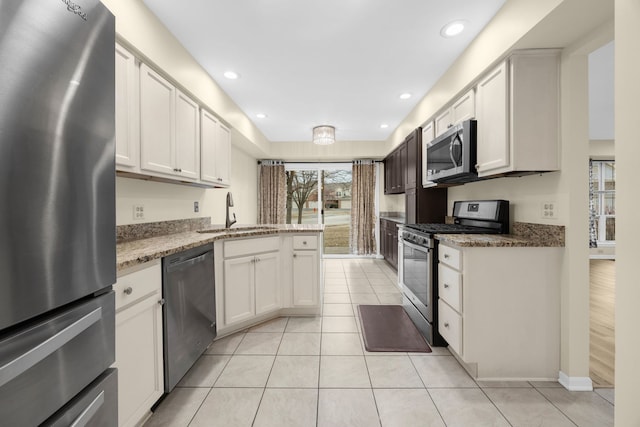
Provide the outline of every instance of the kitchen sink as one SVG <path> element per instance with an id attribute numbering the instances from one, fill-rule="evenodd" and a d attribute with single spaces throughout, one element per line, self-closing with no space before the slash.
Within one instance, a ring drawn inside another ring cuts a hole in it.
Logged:
<path id="1" fill-rule="evenodd" d="M 215 233 L 236 234 L 249 233 L 259 231 L 273 231 L 277 230 L 277 227 L 269 226 L 242 226 L 230 228 L 226 228 L 222 226 L 216 226 L 202 230 L 198 230 L 199 233 Z"/>

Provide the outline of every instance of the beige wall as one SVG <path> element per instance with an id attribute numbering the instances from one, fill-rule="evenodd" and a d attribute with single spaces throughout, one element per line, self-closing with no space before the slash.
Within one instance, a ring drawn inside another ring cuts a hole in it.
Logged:
<path id="1" fill-rule="evenodd" d="M 489 24 L 478 36 L 417 105 L 414 109 L 393 132 L 389 139 L 390 149 L 400 144 L 412 130 L 421 125 L 457 95 L 461 93 L 485 70 L 506 54 L 508 50 L 532 28 L 563 1 L 561 0 L 508 0 Z"/>
<path id="2" fill-rule="evenodd" d="M 638 101 L 640 97 L 640 57 L 638 53 L 638 42 L 640 38 L 640 3 L 636 0 L 615 0 L 615 115 L 617 188 L 616 293 L 616 359 L 615 374 L 616 392 L 615 425 L 620 427 L 633 426 L 640 426 L 637 391 L 640 383 L 640 335 L 637 328 L 640 323 L 638 269 L 640 230 L 637 225 L 640 203 L 638 197 L 638 159 L 640 159 L 640 144 L 638 144 Z"/>
<path id="3" fill-rule="evenodd" d="M 614 140 L 591 140 L 589 144 L 589 155 L 591 159 L 598 160 L 610 160 L 615 159 L 615 145 Z"/>
<path id="4" fill-rule="evenodd" d="M 562 225 L 566 225 L 566 246 L 563 257 L 561 314 L 562 318 L 561 371 L 572 379 L 588 382 L 589 348 L 588 264 L 589 252 L 585 243 L 588 239 L 588 160 L 589 156 L 587 54 L 613 39 L 612 2 L 588 0 L 583 1 L 573 0 L 533 2 L 514 0 L 508 2 L 489 25 L 405 120 L 390 139 L 390 146 L 398 144 L 408 132 L 435 114 L 442 106 L 464 90 L 486 69 L 504 56 L 510 49 L 533 47 L 563 47 L 561 70 L 562 75 L 561 146 L 561 171 L 516 178 L 502 178 L 449 188 L 449 211 L 454 200 L 493 198 L 502 198 L 512 201 L 512 220 Z M 540 204 L 552 200 L 558 208 L 557 220 L 544 220 L 540 214 Z M 574 19 L 577 13 L 581 15 L 579 20 Z M 571 20 L 572 26 L 565 26 Z"/>
<path id="5" fill-rule="evenodd" d="M 315 145 L 310 141 L 305 141 L 301 142 L 274 142 L 270 144 L 270 148 L 269 155 L 265 158 L 289 161 L 340 161 L 358 159 L 383 159 L 388 153 L 388 144 L 384 141 L 338 141 L 332 145 L 324 146 Z"/>
<path id="6" fill-rule="evenodd" d="M 257 216 L 257 166 L 256 159 L 234 146 L 231 153 L 231 187 L 224 189 L 206 189 L 184 185 L 163 183 L 126 178 L 117 178 L 116 187 L 116 224 L 118 225 L 210 216 L 213 224 L 224 224 L 225 220 L 226 192 L 231 191 L 234 198 L 234 208 L 230 211 L 236 213 L 238 223 L 255 223 Z M 143 204 L 145 208 L 145 219 L 141 221 L 133 221 L 133 206 Z M 194 201 L 199 201 L 199 213 L 195 213 L 193 209 Z"/>
<path id="7" fill-rule="evenodd" d="M 151 12 L 141 0 L 102 0 L 116 17 L 116 31 L 119 39 L 130 48 L 149 65 L 156 68 L 193 96 L 219 116 L 260 150 L 264 153 L 268 152 L 268 142 L 259 130 L 195 60 L 182 46 L 178 41 Z"/>
<path id="8" fill-rule="evenodd" d="M 211 189 L 206 192 L 203 205 L 204 210 L 208 216 L 211 216 L 213 224 L 225 224 L 225 217 L 226 195 L 228 191 L 232 192 L 234 203 L 234 207 L 230 209 L 230 212 L 235 213 L 238 224 L 256 224 L 258 215 L 257 208 L 257 197 L 258 166 L 256 159 L 252 156 L 234 147 L 232 151 L 231 180 L 231 187 L 227 189 Z"/>

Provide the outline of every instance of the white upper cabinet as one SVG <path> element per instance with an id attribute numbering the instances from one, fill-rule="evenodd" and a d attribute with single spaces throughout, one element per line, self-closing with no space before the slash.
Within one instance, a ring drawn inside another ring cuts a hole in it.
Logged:
<path id="1" fill-rule="evenodd" d="M 175 163 L 179 176 L 195 180 L 200 179 L 200 144 L 199 107 L 197 103 L 178 90 L 177 89 L 176 94 L 175 119 L 176 117 L 175 130 L 175 145 L 176 159 Z"/>
<path id="2" fill-rule="evenodd" d="M 216 168 L 218 172 L 218 176 L 219 184 L 225 186 L 230 186 L 231 160 L 231 141 L 230 130 L 221 123 L 218 128 L 218 137 L 216 161 Z"/>
<path id="3" fill-rule="evenodd" d="M 449 128 L 460 123 L 465 120 L 475 118 L 476 113 L 475 108 L 475 90 L 471 89 L 459 98 L 443 111 L 434 119 L 435 137 L 439 136 L 445 132 Z"/>
<path id="4" fill-rule="evenodd" d="M 478 85 L 477 102 L 478 135 L 477 150 L 477 169 L 479 177 L 484 177 L 507 173 L 521 173 L 559 170 L 559 51 L 550 49 L 517 52 L 481 79 Z"/>
<path id="5" fill-rule="evenodd" d="M 149 171 L 163 173 L 169 175 L 175 175 L 175 147 L 174 143 L 175 87 L 157 73 L 149 68 L 145 63 L 140 66 L 140 122 L 141 144 L 141 169 Z"/>
<path id="6" fill-rule="evenodd" d="M 222 125 L 218 119 L 206 110 L 201 110 L 201 181 L 219 186 L 228 186 L 230 182 L 230 134 L 229 129 Z"/>
<path id="7" fill-rule="evenodd" d="M 136 171 L 139 167 L 139 152 L 140 148 L 139 131 L 138 78 L 135 55 L 116 43 L 115 51 L 116 111 L 116 152 L 115 159 L 118 170 Z"/>
<path id="8" fill-rule="evenodd" d="M 169 82 L 143 63 L 140 68 L 140 124 L 141 146 L 141 169 L 166 175 L 178 177 L 182 180 L 198 181 L 200 173 L 200 133 L 198 104 L 187 96 L 178 90 Z"/>
<path id="9" fill-rule="evenodd" d="M 422 178 L 422 185 L 424 188 L 431 187 L 437 184 L 428 180 L 427 169 L 427 145 L 433 140 L 435 136 L 434 129 L 434 121 L 430 121 L 422 126 L 422 172 L 421 170 Z"/>
<path id="10" fill-rule="evenodd" d="M 472 119 L 476 117 L 475 98 L 475 90 L 471 89 L 462 96 L 453 104 L 451 108 L 452 114 L 452 125 L 456 125 L 466 120 Z"/>
<path id="11" fill-rule="evenodd" d="M 229 187 L 230 181 L 231 146 L 230 130 L 212 114 L 202 109 L 200 105 L 159 73 L 140 61 L 128 50 L 117 44 L 115 48 L 116 64 L 116 169 L 131 178 L 153 179 L 158 176 L 163 181 L 170 179 L 180 183 L 211 187 Z"/>
<path id="12" fill-rule="evenodd" d="M 478 92 L 477 100 L 478 118 L 479 125 L 477 132 L 478 145 L 477 162 L 477 169 L 480 173 L 503 168 L 509 166 L 509 153 L 510 155 L 508 132 L 508 104 L 507 100 L 508 92 L 508 69 L 505 61 L 492 71 L 480 81 L 477 88 Z"/>

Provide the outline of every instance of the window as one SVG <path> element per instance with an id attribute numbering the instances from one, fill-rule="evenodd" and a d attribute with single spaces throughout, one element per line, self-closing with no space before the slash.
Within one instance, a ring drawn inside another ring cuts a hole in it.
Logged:
<path id="1" fill-rule="evenodd" d="M 592 161 L 592 169 L 593 189 L 591 195 L 595 216 L 595 227 L 598 244 L 611 244 L 615 243 L 615 161 Z"/>

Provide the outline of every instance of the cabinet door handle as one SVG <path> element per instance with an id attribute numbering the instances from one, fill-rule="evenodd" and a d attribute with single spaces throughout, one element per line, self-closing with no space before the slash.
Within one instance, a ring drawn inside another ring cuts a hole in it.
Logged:
<path id="1" fill-rule="evenodd" d="M 158 300 L 158 304 L 161 306 L 163 306 L 165 303 L 166 302 L 164 298 L 160 298 L 162 299 Z"/>
<path id="2" fill-rule="evenodd" d="M 450 288 L 449 287 L 449 284 L 446 284 L 445 282 L 444 287 L 446 289 Z"/>
<path id="3" fill-rule="evenodd" d="M 297 254 L 294 253 L 293 256 L 293 258 L 297 258 Z"/>
<path id="4" fill-rule="evenodd" d="M 449 323 L 447 322 L 445 322 L 444 325 L 445 328 L 449 328 Z"/>
<path id="5" fill-rule="evenodd" d="M 132 287 L 128 287 L 126 288 L 125 288 L 123 292 L 127 295 L 131 295 L 133 291 Z"/>
<path id="6" fill-rule="evenodd" d="M 449 254 L 444 254 L 444 258 L 447 259 L 451 258 L 450 257 Z"/>

